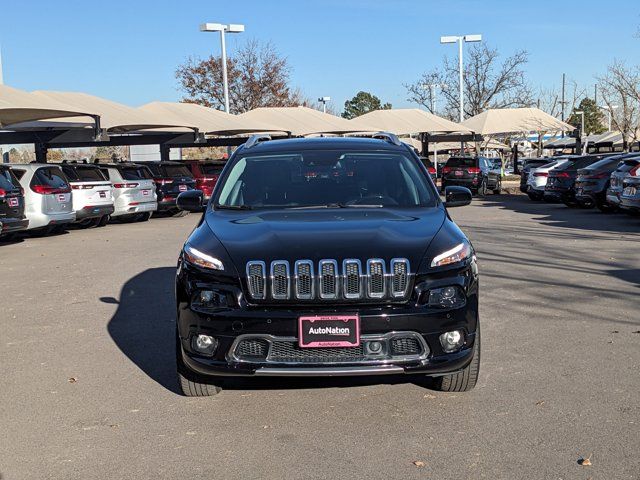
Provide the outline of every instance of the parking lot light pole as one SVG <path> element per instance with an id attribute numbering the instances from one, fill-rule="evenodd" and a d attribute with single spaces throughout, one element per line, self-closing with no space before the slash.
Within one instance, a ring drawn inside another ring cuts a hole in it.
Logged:
<path id="1" fill-rule="evenodd" d="M 326 113 L 326 105 L 331 99 L 332 98 L 328 96 L 318 97 L 318 102 L 322 103 L 322 109 L 323 113 Z"/>
<path id="2" fill-rule="evenodd" d="M 613 105 L 609 106 L 607 105 L 602 105 L 604 106 L 600 106 L 600 108 L 606 110 L 608 115 L 608 132 L 611 132 L 612 124 L 612 118 L 613 110 L 614 110 L 620 107 L 617 105 Z"/>
<path id="3" fill-rule="evenodd" d="M 205 32 L 220 32 L 221 44 L 221 51 L 223 75 L 223 85 L 225 109 L 226 113 L 230 113 L 229 98 L 228 86 L 227 67 L 226 47 L 225 40 L 225 32 L 234 33 L 239 33 L 244 32 L 246 26 L 239 24 L 232 24 L 226 25 L 218 23 L 205 23 L 200 26 L 200 31 Z"/>
<path id="4" fill-rule="evenodd" d="M 464 73 L 463 66 L 463 42 L 480 42 L 482 39 L 482 35 L 478 34 L 471 34 L 473 35 L 451 36 L 442 36 L 439 43 L 443 44 L 454 43 L 458 42 L 459 50 L 459 97 L 460 107 L 459 105 L 460 113 L 460 122 L 464 121 L 464 92 L 463 77 Z"/>

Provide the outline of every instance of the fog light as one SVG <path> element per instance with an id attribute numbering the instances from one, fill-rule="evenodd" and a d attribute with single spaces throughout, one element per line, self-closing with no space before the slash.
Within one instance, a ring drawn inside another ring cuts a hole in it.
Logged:
<path id="1" fill-rule="evenodd" d="M 459 308 L 465 304 L 465 295 L 461 288 L 457 286 L 448 286 L 446 287 L 438 288 L 430 290 L 428 304 L 432 306 L 444 308 Z"/>
<path id="2" fill-rule="evenodd" d="M 200 334 L 192 338 L 192 348 L 197 352 L 206 355 L 213 355 L 218 345 L 218 341 L 213 337 L 206 335 Z"/>
<path id="3" fill-rule="evenodd" d="M 455 331 L 446 332 L 439 337 L 443 349 L 446 353 L 450 353 L 456 351 L 460 349 L 464 343 L 464 336 L 463 332 L 457 330 L 453 330 Z"/>
<path id="4" fill-rule="evenodd" d="M 368 354 L 381 354 L 383 349 L 382 343 L 379 341 L 371 341 L 366 343 L 366 350 Z"/>

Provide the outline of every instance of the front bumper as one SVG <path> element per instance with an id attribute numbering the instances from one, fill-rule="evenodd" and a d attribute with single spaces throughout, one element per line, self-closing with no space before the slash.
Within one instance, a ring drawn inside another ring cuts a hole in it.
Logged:
<path id="1" fill-rule="evenodd" d="M 406 373 L 411 374 L 444 375 L 463 369 L 471 362 L 478 323 L 478 280 L 468 267 L 450 271 L 445 278 L 441 276 L 434 280 L 433 287 L 445 284 L 460 285 L 466 293 L 466 304 L 460 308 L 450 309 L 432 308 L 416 304 L 415 298 L 404 304 L 360 305 L 252 306 L 204 312 L 190 306 L 190 299 L 196 289 L 204 287 L 203 278 L 186 273 L 184 268 L 179 269 L 176 286 L 177 298 L 178 351 L 181 362 L 187 369 L 202 375 L 225 376 L 308 376 L 371 375 Z M 346 349 L 303 349 L 298 347 L 298 317 L 306 315 L 333 315 L 337 314 L 357 314 L 360 318 L 360 332 L 361 346 L 373 340 L 389 341 L 405 337 L 412 337 L 421 347 L 406 355 L 397 354 L 389 347 L 385 347 L 386 357 L 351 352 L 343 354 Z M 266 353 L 254 358 L 238 355 L 239 343 L 248 339 L 265 339 L 271 342 Z M 464 331 L 464 345 L 455 353 L 446 353 L 440 343 L 440 334 L 454 330 Z M 213 356 L 203 356 L 192 349 L 192 339 L 199 334 L 213 336 L 219 343 Z M 288 356 L 272 355 L 274 342 L 288 342 Z M 240 299 L 242 293 L 239 288 L 235 292 Z"/>

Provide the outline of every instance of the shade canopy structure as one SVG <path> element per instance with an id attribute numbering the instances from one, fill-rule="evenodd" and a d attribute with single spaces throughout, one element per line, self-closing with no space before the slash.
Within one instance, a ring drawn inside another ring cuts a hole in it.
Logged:
<path id="1" fill-rule="evenodd" d="M 437 116 L 428 112 L 418 109 L 389 109 L 387 110 L 379 110 L 373 111 L 350 120 L 353 127 L 361 131 L 385 131 L 393 133 L 397 135 L 404 135 L 420 133 L 472 133 L 472 130 L 462 125 Z"/>
<path id="2" fill-rule="evenodd" d="M 468 119 L 461 124 L 478 134 L 486 136 L 493 135 L 503 135 L 519 133 L 540 132 L 545 131 L 566 132 L 575 130 L 575 127 L 559 120 L 537 108 L 515 108 L 511 109 L 490 109 L 482 113 Z"/>
<path id="3" fill-rule="evenodd" d="M 83 93 L 74 92 L 36 91 L 30 94 L 43 103 L 50 102 L 55 102 L 77 111 L 90 111 L 100 117 L 100 127 L 110 133 L 127 133 L 145 130 L 162 130 L 185 131 L 198 129 L 190 122 L 168 122 L 158 116 L 109 100 Z M 87 123 L 86 118 L 78 117 L 72 117 L 49 122 L 45 121 L 27 122 L 9 125 L 10 130 L 68 129 L 93 126 Z"/>
<path id="4" fill-rule="evenodd" d="M 265 107 L 257 108 L 245 113 L 238 115 L 238 119 L 244 122 L 258 122 L 266 124 L 285 132 L 288 132 L 295 136 L 301 136 L 326 133 L 327 134 L 342 134 L 355 132 L 360 130 L 349 121 L 340 117 L 322 112 L 307 107 L 300 106 L 296 107 Z"/>
<path id="5" fill-rule="evenodd" d="M 170 124 L 182 124 L 189 123 L 196 126 L 200 132 L 210 135 L 234 135 L 246 133 L 277 131 L 282 132 L 286 131 L 265 122 L 251 118 L 243 118 L 197 104 L 168 102 L 152 102 L 138 108 L 139 111 Z"/>
<path id="6" fill-rule="evenodd" d="M 18 123 L 49 119 L 83 116 L 82 121 L 90 123 L 92 115 L 97 115 L 98 113 L 89 108 L 85 108 L 80 105 L 71 106 L 52 98 L 46 98 L 24 91 L 0 84 L 0 127 L 4 128 L 10 125 Z"/>
<path id="7" fill-rule="evenodd" d="M 564 137 L 566 138 L 561 138 L 553 140 L 544 144 L 544 149 L 559 149 L 570 148 L 575 147 L 576 142 L 576 138 L 572 137 Z"/>

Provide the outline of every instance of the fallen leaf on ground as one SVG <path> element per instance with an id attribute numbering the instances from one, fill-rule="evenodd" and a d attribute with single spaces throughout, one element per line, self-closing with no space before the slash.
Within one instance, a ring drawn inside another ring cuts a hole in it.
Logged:
<path id="1" fill-rule="evenodd" d="M 592 464 L 590 460 L 591 456 L 590 454 L 589 456 L 585 458 L 581 458 L 578 460 L 578 464 L 582 466 L 592 466 Z"/>
<path id="2" fill-rule="evenodd" d="M 425 394 L 423 398 L 433 399 L 437 397 L 436 396 L 432 394 Z"/>
<path id="3" fill-rule="evenodd" d="M 535 405 L 537 406 L 541 406 L 545 404 L 545 400 L 540 400 L 538 401 L 537 401 Z"/>
<path id="4" fill-rule="evenodd" d="M 424 468 L 426 466 L 425 462 L 421 461 L 414 461 L 413 463 L 416 467 L 420 468 Z"/>
<path id="5" fill-rule="evenodd" d="M 76 383 L 77 381 L 78 380 L 74 377 L 70 377 L 68 380 L 69 383 Z"/>

